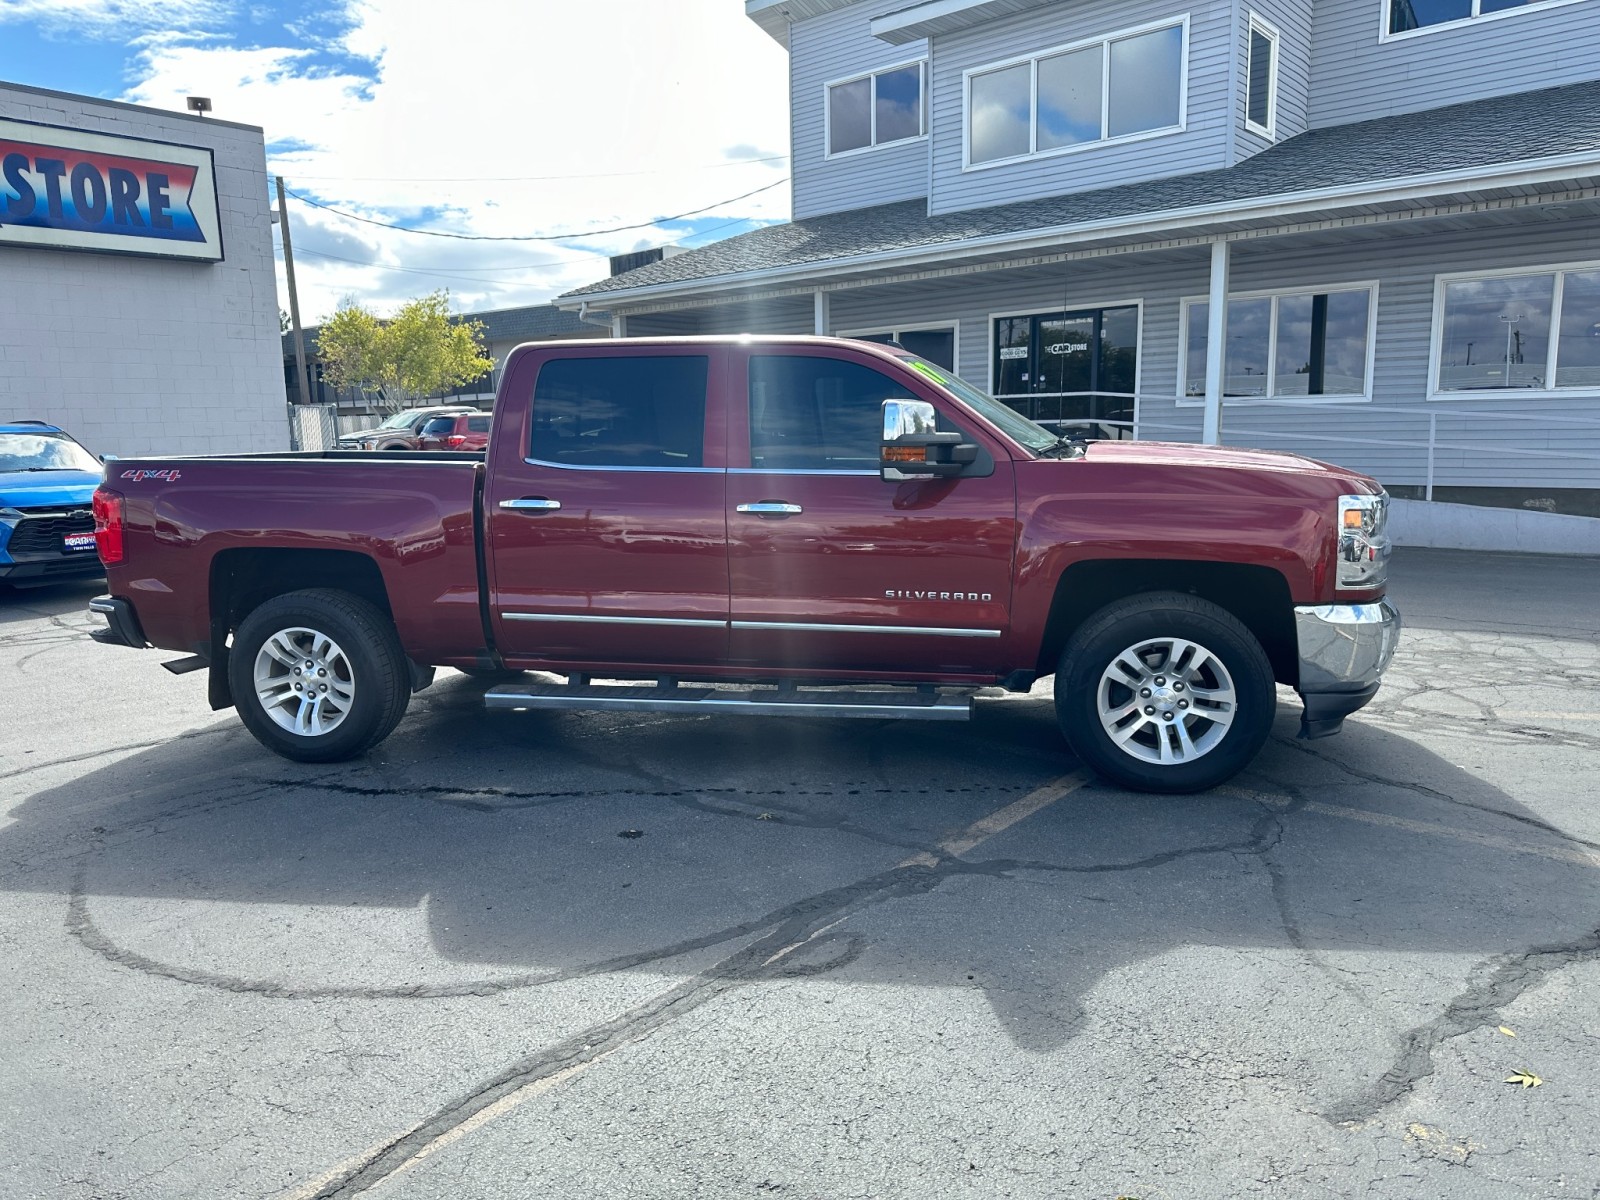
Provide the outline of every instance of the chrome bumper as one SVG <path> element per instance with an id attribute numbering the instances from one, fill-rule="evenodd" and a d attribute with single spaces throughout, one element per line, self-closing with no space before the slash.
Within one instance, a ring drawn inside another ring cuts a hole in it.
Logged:
<path id="1" fill-rule="evenodd" d="M 1299 735 L 1308 739 L 1338 733 L 1344 717 L 1364 706 L 1378 690 L 1381 676 L 1394 654 L 1402 624 L 1398 611 L 1386 598 L 1372 604 L 1297 606 L 1294 611 L 1300 664 L 1298 689 L 1306 706 Z"/>

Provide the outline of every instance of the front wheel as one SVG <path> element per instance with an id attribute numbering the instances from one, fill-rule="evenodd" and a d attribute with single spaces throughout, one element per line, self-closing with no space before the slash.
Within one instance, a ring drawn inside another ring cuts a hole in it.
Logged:
<path id="1" fill-rule="evenodd" d="M 284 757 L 305 762 L 343 761 L 363 753 L 391 733 L 409 705 L 410 684 L 406 661 L 391 623 L 377 608 L 356 596 L 336 590 L 310 589 L 272 597 L 250 613 L 238 627 L 229 658 L 230 685 L 242 721 L 259 742 Z"/>
<path id="2" fill-rule="evenodd" d="M 1133 790 L 1190 794 L 1218 785 L 1237 773 L 1256 756 L 1268 736 L 1276 705 L 1272 668 L 1259 642 L 1245 626 L 1220 606 L 1184 593 L 1147 593 L 1114 603 L 1088 618 L 1067 643 L 1056 675 L 1055 702 L 1063 732 L 1079 757 L 1106 778 Z"/>

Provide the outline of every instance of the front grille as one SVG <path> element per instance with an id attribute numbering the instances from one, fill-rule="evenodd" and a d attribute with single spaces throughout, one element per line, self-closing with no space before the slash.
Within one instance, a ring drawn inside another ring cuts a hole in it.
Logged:
<path id="1" fill-rule="evenodd" d="M 25 516 L 14 528 L 6 548 L 13 558 L 35 555 L 54 555 L 87 556 L 93 552 L 85 550 L 66 551 L 64 541 L 67 534 L 90 533 L 94 532 L 94 519 L 90 509 L 52 510 L 46 513 Z"/>

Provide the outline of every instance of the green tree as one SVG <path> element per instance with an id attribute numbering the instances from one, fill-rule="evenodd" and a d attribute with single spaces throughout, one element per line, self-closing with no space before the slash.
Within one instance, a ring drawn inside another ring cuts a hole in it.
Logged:
<path id="1" fill-rule="evenodd" d="M 477 379 L 493 368 L 493 361 L 484 354 L 481 342 L 482 322 L 449 318 L 449 291 L 443 290 L 406 302 L 391 318 L 381 319 L 348 297 L 318 330 L 317 342 L 325 377 L 337 387 L 354 388 L 368 401 L 374 401 L 395 412 L 421 398 L 434 395 Z"/>

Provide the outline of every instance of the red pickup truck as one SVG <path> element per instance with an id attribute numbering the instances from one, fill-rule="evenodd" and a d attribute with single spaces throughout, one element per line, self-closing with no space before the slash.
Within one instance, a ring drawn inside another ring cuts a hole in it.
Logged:
<path id="1" fill-rule="evenodd" d="M 1050 433 L 942 369 L 892 346 L 812 337 L 727 337 L 526 344 L 508 360 L 486 453 L 300 453 L 114 461 L 94 501 L 98 543 L 112 593 L 90 606 L 108 619 L 100 641 L 186 652 L 169 670 L 209 669 L 212 707 L 232 706 L 265 746 L 299 761 L 346 760 L 387 737 L 438 664 L 494 679 L 486 705 L 964 720 L 978 688 L 1024 690 L 1051 673 L 1060 725 L 1079 757 L 1129 788 L 1186 793 L 1215 785 L 1248 764 L 1268 735 L 1281 682 L 1301 692 L 1304 736 L 1330 735 L 1374 694 L 1398 636 L 1399 616 L 1385 599 L 1387 497 L 1371 478 L 1289 454 L 1132 441 L 1075 442 Z"/>

